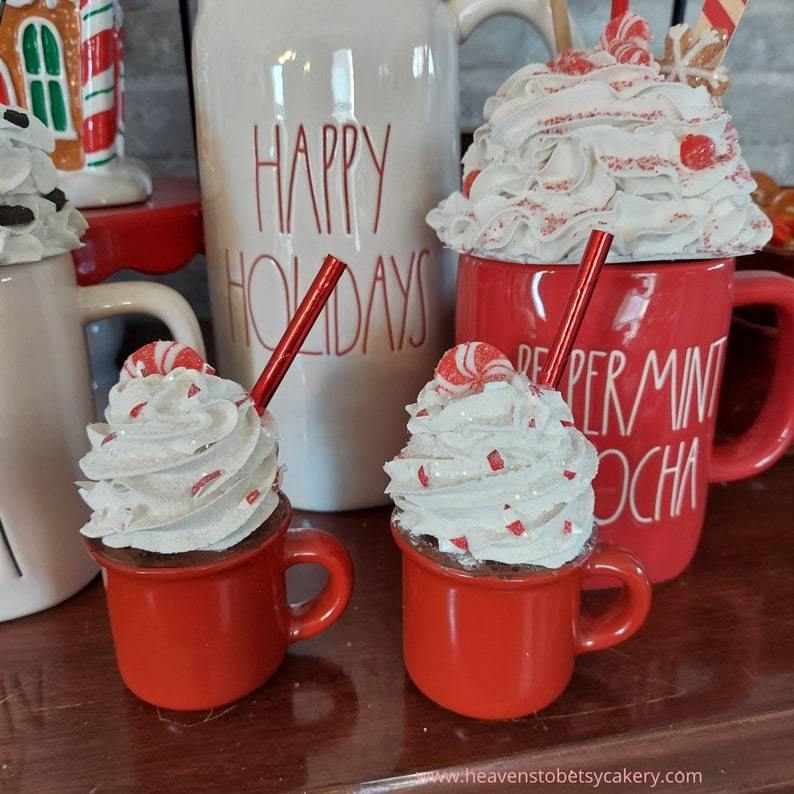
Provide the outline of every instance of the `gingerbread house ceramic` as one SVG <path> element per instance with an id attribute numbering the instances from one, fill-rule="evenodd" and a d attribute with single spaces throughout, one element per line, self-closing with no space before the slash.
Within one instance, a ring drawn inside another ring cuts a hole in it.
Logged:
<path id="1" fill-rule="evenodd" d="M 122 52 L 122 11 L 118 0 L 7 0 L 0 28 L 0 102 L 25 108 L 50 128 L 56 140 L 53 158 L 62 175 L 65 190 L 76 207 L 84 207 L 129 203 L 145 199 L 151 192 L 151 181 L 143 166 L 124 157 L 124 72 Z"/>

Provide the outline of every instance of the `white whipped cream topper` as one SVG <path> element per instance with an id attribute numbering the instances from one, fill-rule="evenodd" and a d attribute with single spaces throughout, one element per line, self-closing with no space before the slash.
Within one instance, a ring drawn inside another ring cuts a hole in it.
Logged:
<path id="1" fill-rule="evenodd" d="M 565 52 L 553 63 L 529 65 L 513 75 L 485 105 L 485 122 L 475 133 L 473 143 L 464 157 L 464 186 L 428 214 L 428 222 L 446 245 L 461 252 L 511 261 L 555 263 L 577 261 L 593 227 L 603 228 L 616 236 L 609 261 L 630 261 L 708 258 L 746 254 L 761 248 L 771 238 L 771 224 L 750 199 L 756 185 L 741 155 L 737 134 L 729 116 L 703 86 L 695 87 L 666 78 L 649 52 L 650 30 L 644 20 L 632 14 L 609 23 L 598 49 Z"/>
<path id="2" fill-rule="evenodd" d="M 39 120 L 21 109 L 0 104 L 0 266 L 34 262 L 81 247 L 80 238 L 87 228 L 86 220 L 67 200 L 63 192 L 58 187 L 58 174 L 49 154 L 54 148 L 54 137 Z"/>
<path id="3" fill-rule="evenodd" d="M 387 490 L 398 509 L 398 524 L 410 533 L 436 537 L 441 551 L 459 555 L 473 565 L 476 560 L 557 568 L 578 556 L 592 535 L 594 496 L 592 482 L 597 470 L 597 455 L 593 446 L 574 425 L 570 411 L 559 392 L 534 385 L 514 369 L 504 355 L 489 345 L 476 342 L 454 348 L 442 357 L 433 380 L 421 390 L 416 404 L 408 406 L 410 440 L 399 456 L 384 466 L 391 480 Z"/>
<path id="4" fill-rule="evenodd" d="M 94 511 L 90 521 L 80 531 L 89 538 L 100 538 L 110 548 L 132 547 L 152 552 L 175 553 L 197 550 L 219 551 L 234 546 L 256 530 L 276 509 L 281 475 L 277 460 L 278 435 L 271 415 L 260 418 L 245 389 L 233 381 L 221 379 L 190 349 L 173 342 L 157 342 L 143 348 L 126 361 L 119 384 L 111 390 L 105 423 L 91 424 L 87 430 L 92 449 L 80 462 L 84 475 L 95 482 L 79 483 L 81 496 Z"/>

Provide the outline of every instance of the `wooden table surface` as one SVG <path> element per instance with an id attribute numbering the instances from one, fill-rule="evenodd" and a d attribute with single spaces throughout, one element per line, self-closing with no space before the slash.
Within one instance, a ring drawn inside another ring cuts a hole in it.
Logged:
<path id="1" fill-rule="evenodd" d="M 666 786 L 668 791 L 794 791 L 794 459 L 788 458 L 755 480 L 713 487 L 704 538 L 695 562 L 679 580 L 656 587 L 650 620 L 640 633 L 617 649 L 580 657 L 570 689 L 540 715 L 508 723 L 477 722 L 447 713 L 424 698 L 407 679 L 401 663 L 399 556 L 388 535 L 386 509 L 334 515 L 296 513 L 295 526 L 315 525 L 334 531 L 352 551 L 358 579 L 349 611 L 329 632 L 294 646 L 280 670 L 266 686 L 243 701 L 211 713 L 187 714 L 159 711 L 128 694 L 116 672 L 101 584 L 97 581 L 68 602 L 40 615 L 0 625 L 0 792 L 59 794 L 66 792 L 251 792 L 364 789 L 382 791 L 419 787 L 417 772 L 444 768 L 495 773 L 544 769 L 690 771 L 702 774 L 701 785 Z M 318 570 L 305 568 L 289 581 L 296 595 L 318 587 Z M 591 785 L 511 787 L 511 791 L 587 791 Z M 646 785 L 610 785 L 602 791 L 645 791 Z M 434 790 L 464 791 L 462 785 L 433 786 Z M 591 608 L 605 595 L 586 596 Z"/>

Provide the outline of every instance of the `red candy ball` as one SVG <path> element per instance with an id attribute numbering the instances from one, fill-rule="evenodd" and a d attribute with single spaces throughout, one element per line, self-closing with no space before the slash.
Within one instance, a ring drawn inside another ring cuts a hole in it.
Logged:
<path id="1" fill-rule="evenodd" d="M 508 381 L 515 377 L 516 371 L 505 355 L 492 346 L 481 342 L 474 342 L 459 345 L 445 353 L 436 369 L 434 379 L 439 392 L 452 396 L 460 396 L 471 391 L 481 391 L 487 382 Z"/>
<path id="2" fill-rule="evenodd" d="M 689 134 L 682 140 L 680 148 L 680 154 L 682 162 L 686 167 L 692 170 L 703 170 L 716 164 L 716 147 L 714 141 L 710 137 L 703 135 Z"/>

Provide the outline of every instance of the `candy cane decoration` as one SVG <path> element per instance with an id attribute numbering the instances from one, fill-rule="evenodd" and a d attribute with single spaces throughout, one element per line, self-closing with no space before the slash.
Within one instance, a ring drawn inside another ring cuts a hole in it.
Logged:
<path id="1" fill-rule="evenodd" d="M 746 9 L 748 0 L 705 0 L 702 12 L 695 29 L 695 33 L 699 34 L 710 28 L 725 31 L 727 36 L 725 44 L 726 49 Z"/>
<path id="2" fill-rule="evenodd" d="M 650 64 L 652 57 L 649 50 L 651 38 L 651 32 L 648 23 L 636 14 L 628 12 L 621 16 L 612 18 L 603 31 L 601 39 L 601 47 L 614 56 L 619 63 L 642 65 Z"/>
<path id="3" fill-rule="evenodd" d="M 117 32 L 120 9 L 117 0 L 80 0 L 82 51 L 83 143 L 87 167 L 98 168 L 111 163 L 117 156 L 118 111 L 116 98 L 117 86 Z"/>

